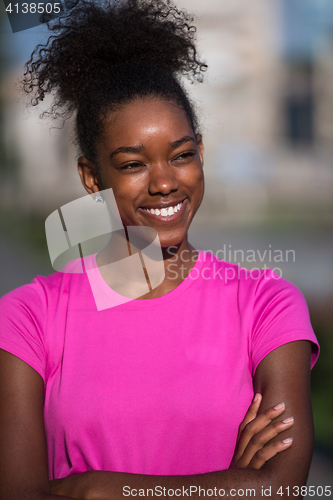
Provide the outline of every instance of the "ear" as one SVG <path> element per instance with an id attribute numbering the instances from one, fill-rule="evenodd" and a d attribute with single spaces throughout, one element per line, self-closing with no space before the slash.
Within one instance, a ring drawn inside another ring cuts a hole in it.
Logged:
<path id="1" fill-rule="evenodd" d="M 87 192 L 90 194 L 97 192 L 101 190 L 99 184 L 96 166 L 91 162 L 84 157 L 82 155 L 78 160 L 78 171 L 83 185 Z"/>
<path id="2" fill-rule="evenodd" d="M 202 166 L 203 166 L 203 160 L 204 146 L 202 140 L 202 135 L 198 133 L 197 135 L 196 133 L 196 141 L 197 147 L 199 154 Z"/>

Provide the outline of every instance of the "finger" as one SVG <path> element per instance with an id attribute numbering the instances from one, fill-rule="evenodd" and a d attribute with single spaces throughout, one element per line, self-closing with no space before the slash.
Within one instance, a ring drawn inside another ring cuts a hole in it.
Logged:
<path id="1" fill-rule="evenodd" d="M 233 457 L 232 464 L 234 464 L 241 456 L 248 442 L 239 442 L 244 428 L 247 424 L 256 418 L 262 399 L 262 395 L 257 392 L 244 418 L 239 426 L 234 456 Z"/>
<path id="2" fill-rule="evenodd" d="M 288 438 L 284 440 L 272 443 L 259 450 L 254 456 L 248 466 L 249 468 L 256 469 L 260 469 L 266 462 L 279 453 L 287 449 L 292 445 L 293 440 L 292 438 Z"/>
<path id="3" fill-rule="evenodd" d="M 238 438 L 236 449 L 233 460 L 233 463 L 240 459 L 244 452 L 248 444 L 254 435 L 258 433 L 268 426 L 273 420 L 282 414 L 285 410 L 285 403 L 280 403 L 274 407 L 268 408 L 263 414 L 257 415 L 254 419 L 249 421 L 242 430 Z"/>
<path id="4" fill-rule="evenodd" d="M 281 403 L 273 407 L 268 408 L 265 412 L 257 416 L 252 420 L 246 424 L 242 432 L 243 435 L 249 437 L 248 442 L 252 437 L 253 435 L 259 432 L 269 425 L 272 421 L 282 414 L 285 410 L 285 403 Z"/>
<path id="5" fill-rule="evenodd" d="M 262 395 L 259 393 L 257 393 L 254 398 L 244 418 L 239 427 L 238 436 L 240 436 L 240 434 L 246 425 L 256 417 L 262 400 Z"/>
<path id="6" fill-rule="evenodd" d="M 241 459 L 243 464 L 246 466 L 249 464 L 257 452 L 265 447 L 265 445 L 280 433 L 292 427 L 294 423 L 293 417 L 290 417 L 282 421 L 277 422 L 273 422 L 268 426 L 258 433 L 253 436 L 250 440 L 245 450 Z"/>

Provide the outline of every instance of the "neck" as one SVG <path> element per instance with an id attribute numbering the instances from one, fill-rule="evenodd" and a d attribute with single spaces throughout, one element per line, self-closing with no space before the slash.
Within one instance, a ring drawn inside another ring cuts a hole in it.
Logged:
<path id="1" fill-rule="evenodd" d="M 192 245 L 188 243 L 187 236 L 185 241 L 184 239 L 180 244 L 174 246 L 166 247 L 162 248 L 163 257 L 164 261 L 165 271 L 166 280 L 172 280 L 178 284 L 185 279 L 193 267 L 198 257 L 198 251 L 194 249 Z"/>
<path id="2" fill-rule="evenodd" d="M 141 299 L 154 298 L 161 296 L 171 291 L 179 285 L 187 276 L 193 267 L 198 257 L 198 251 L 193 246 L 188 243 L 187 236 L 178 245 L 162 247 L 162 255 L 165 275 L 163 281 L 158 285 L 154 287 L 154 277 L 159 282 L 163 267 L 161 271 L 161 254 L 159 250 L 159 245 L 155 243 L 156 232 L 150 228 L 138 227 L 128 227 L 121 231 L 114 232 L 108 244 L 97 256 L 96 260 L 102 276 L 107 283 L 116 291 L 121 290 L 126 280 L 134 290 L 139 282 L 142 281 L 142 267 L 149 287 L 149 293 L 136 297 Z M 137 253 L 141 261 L 141 265 L 137 266 L 137 272 L 131 268 L 130 275 L 124 274 L 124 269 L 120 266 L 112 266 L 108 269 L 108 265 L 127 258 Z"/>

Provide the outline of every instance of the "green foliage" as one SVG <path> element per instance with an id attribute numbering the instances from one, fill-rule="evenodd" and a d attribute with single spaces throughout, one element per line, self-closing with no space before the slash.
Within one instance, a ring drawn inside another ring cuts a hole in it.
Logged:
<path id="1" fill-rule="evenodd" d="M 14 245 L 18 245 L 26 249 L 28 253 L 33 253 L 39 259 L 49 262 L 49 258 L 48 253 L 45 232 L 45 219 L 34 216 L 11 211 L 0 207 L 0 228 L 1 234 L 5 239 L 9 239 Z"/>
<path id="2" fill-rule="evenodd" d="M 315 431 L 315 436 L 316 444 L 331 451 L 333 450 L 333 316 L 328 302 L 327 305 L 320 308 L 310 305 L 310 309 L 312 324 L 320 344 L 321 350 L 320 356 L 318 361 L 312 372 L 312 397 Z"/>

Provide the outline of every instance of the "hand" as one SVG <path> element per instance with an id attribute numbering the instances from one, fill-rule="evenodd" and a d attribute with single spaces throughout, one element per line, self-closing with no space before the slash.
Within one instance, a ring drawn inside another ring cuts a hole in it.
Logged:
<path id="1" fill-rule="evenodd" d="M 292 438 L 274 442 L 269 444 L 268 443 L 281 432 L 287 430 L 293 425 L 294 421 L 293 417 L 280 421 L 272 422 L 285 411 L 285 406 L 283 402 L 266 410 L 263 414 L 257 415 L 262 398 L 261 394 L 256 394 L 254 400 L 240 425 L 236 445 L 235 452 L 229 468 L 245 468 L 260 469 L 270 459 L 278 453 L 285 450 L 291 446 L 292 442 Z"/>

